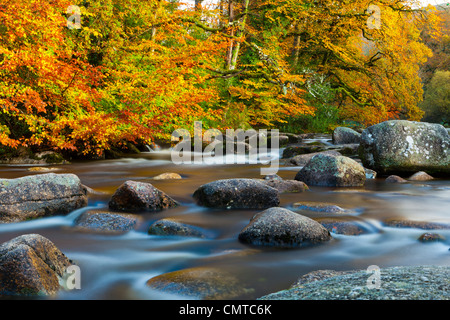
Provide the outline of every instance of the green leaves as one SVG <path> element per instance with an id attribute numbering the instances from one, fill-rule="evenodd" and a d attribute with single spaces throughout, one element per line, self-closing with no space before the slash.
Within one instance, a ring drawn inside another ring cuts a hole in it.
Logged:
<path id="1" fill-rule="evenodd" d="M 446 125 L 450 125 L 450 71 L 445 71 L 437 70 L 432 79 L 425 92 L 424 99 L 422 106 L 426 113 L 425 114 L 424 120 L 434 122 L 440 123 Z"/>

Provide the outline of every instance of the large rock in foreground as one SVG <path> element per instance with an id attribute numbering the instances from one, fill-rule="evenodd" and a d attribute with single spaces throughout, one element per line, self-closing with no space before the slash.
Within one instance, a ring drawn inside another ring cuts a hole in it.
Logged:
<path id="1" fill-rule="evenodd" d="M 254 179 L 225 179 L 223 180 L 218 180 L 201 186 L 194 192 L 193 196 L 199 205 L 212 208 L 231 209 L 263 209 L 276 206 L 280 203 L 278 190 L 269 186 L 265 183 Z"/>
<path id="2" fill-rule="evenodd" d="M 239 241 L 258 246 L 265 246 L 277 248 L 296 248 L 325 242 L 331 239 L 330 233 L 319 223 L 307 217 L 280 207 L 268 209 L 256 215 L 244 229 L 239 233 Z"/>
<path id="3" fill-rule="evenodd" d="M 71 264 L 69 259 L 48 239 L 38 234 L 21 235 L 0 245 L 0 296 L 22 296 L 51 295 L 56 293 L 62 288 L 60 283 L 67 269 Z"/>
<path id="4" fill-rule="evenodd" d="M 450 285 L 450 281 L 448 277 L 450 270 L 450 266 L 407 266 L 405 267 L 392 267 L 379 269 L 379 287 L 370 287 L 377 285 L 377 281 L 372 282 L 376 276 L 375 273 L 364 270 L 352 272 L 338 272 L 334 275 L 324 277 L 318 280 L 299 284 L 289 289 L 270 294 L 260 298 L 259 300 L 449 300 L 450 296 L 449 289 Z"/>
<path id="5" fill-rule="evenodd" d="M 27 176 L 15 179 L 0 179 L 0 222 L 7 223 L 21 221 L 60 214 L 67 214 L 76 209 L 86 206 L 88 201 L 85 189 L 76 175 L 72 174 L 61 174 L 47 173 L 49 174 L 33 175 Z"/>
<path id="6" fill-rule="evenodd" d="M 348 187 L 363 186 L 366 179 L 366 174 L 363 167 L 353 159 L 343 156 L 335 156 L 327 154 L 318 154 L 311 159 L 296 175 L 295 180 L 303 181 L 305 183 L 309 186 L 341 187 Z"/>
<path id="7" fill-rule="evenodd" d="M 123 183 L 116 191 L 113 195 L 109 203 L 109 208 L 112 210 L 127 212 L 152 211 L 158 211 L 175 207 L 179 205 L 178 202 L 173 199 L 162 191 L 156 188 L 151 183 L 138 182 L 129 180 Z"/>
<path id="8" fill-rule="evenodd" d="M 206 267 L 197 267 L 166 273 L 155 277 L 148 280 L 147 284 L 150 288 L 161 291 L 167 294 L 175 294 L 185 299 L 187 298 L 203 300 L 214 300 L 243 299 L 248 298 L 249 294 L 253 293 L 252 289 L 245 288 L 240 280 L 233 275 L 221 269 Z"/>
<path id="9" fill-rule="evenodd" d="M 360 156 L 364 166 L 373 169 L 382 174 L 406 173 L 410 174 L 420 171 L 424 171 L 430 174 L 441 175 L 450 175 L 450 135 L 443 126 L 438 124 L 424 123 L 401 120 L 393 120 L 384 122 L 370 127 L 363 131 L 361 138 Z"/>

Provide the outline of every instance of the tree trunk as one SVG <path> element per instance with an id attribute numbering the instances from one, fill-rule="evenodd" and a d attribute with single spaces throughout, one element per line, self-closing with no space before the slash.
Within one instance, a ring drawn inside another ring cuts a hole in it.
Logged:
<path id="1" fill-rule="evenodd" d="M 296 65 L 298 64 L 299 52 L 299 47 L 301 40 L 301 36 L 298 34 L 294 36 L 294 40 L 292 49 L 291 53 L 292 61 L 293 59 L 293 64 Z M 299 27 L 297 25 L 295 28 L 296 33 L 300 32 L 299 31 Z"/>
<path id="2" fill-rule="evenodd" d="M 243 14 L 244 14 L 238 26 L 238 31 L 236 35 L 238 38 L 243 36 L 245 30 L 247 18 L 248 9 L 250 0 L 243 0 Z M 240 42 L 237 42 L 233 49 L 232 57 L 230 67 L 229 65 L 229 70 L 233 70 L 236 68 L 238 56 L 239 56 L 240 48 Z"/>
<path id="3" fill-rule="evenodd" d="M 226 59 L 227 69 L 230 70 L 232 62 L 233 50 L 234 44 L 234 40 L 232 39 L 230 39 L 230 43 L 228 49 Z M 234 10 L 233 1 L 231 0 L 229 0 L 228 7 L 228 14 L 229 20 L 228 18 L 229 23 L 235 22 L 234 21 Z M 233 29 L 232 27 L 230 36 L 234 36 L 234 28 Z"/>

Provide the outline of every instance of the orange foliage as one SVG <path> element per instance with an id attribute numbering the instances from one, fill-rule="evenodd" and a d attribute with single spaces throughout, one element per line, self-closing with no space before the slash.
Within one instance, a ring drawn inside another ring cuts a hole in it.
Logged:
<path id="1" fill-rule="evenodd" d="M 426 23 L 431 26 L 428 34 L 432 36 L 438 22 L 433 14 L 423 16 L 410 10 L 412 1 L 379 0 L 361 0 L 350 2 L 292 0 L 236 1 L 229 5 L 235 14 L 219 12 L 215 8 L 179 9 L 177 3 L 157 0 L 110 0 L 86 4 L 78 3 L 81 15 L 81 28 L 69 29 L 67 7 L 74 4 L 67 0 L 38 1 L 34 0 L 0 1 L 0 145 L 14 148 L 21 145 L 41 149 L 52 149 L 93 156 L 101 156 L 106 148 L 126 142 L 148 143 L 155 138 L 168 138 L 176 128 L 192 128 L 193 121 L 202 121 L 204 129 L 253 126 L 270 127 L 280 125 L 292 117 L 314 114 L 314 109 L 307 99 L 314 77 L 320 76 L 329 84 L 343 117 L 369 124 L 397 117 L 420 119 L 421 113 L 417 106 L 422 94 L 418 69 L 431 52 L 420 42 L 420 28 Z M 381 29 L 368 29 L 366 10 L 371 3 L 382 7 L 383 17 Z"/>

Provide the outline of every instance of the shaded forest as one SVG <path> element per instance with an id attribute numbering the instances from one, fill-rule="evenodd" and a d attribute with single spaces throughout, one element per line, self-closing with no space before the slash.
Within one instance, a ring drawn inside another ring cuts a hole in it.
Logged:
<path id="1" fill-rule="evenodd" d="M 420 75 L 423 82 L 425 91 L 424 96 L 424 100 L 420 105 L 425 112 L 424 121 L 436 122 L 450 127 L 450 7 L 448 3 L 445 5 L 437 6 L 438 11 L 437 14 L 441 20 L 441 30 L 440 37 L 436 38 L 430 37 L 428 27 L 422 31 L 422 37 L 425 44 L 432 50 L 433 54 L 424 65 L 420 68 Z"/>

